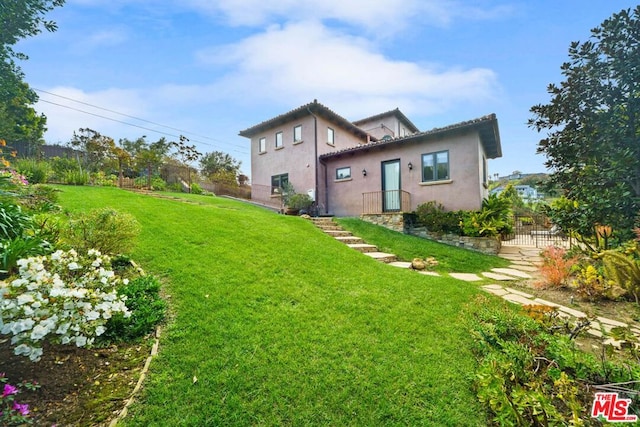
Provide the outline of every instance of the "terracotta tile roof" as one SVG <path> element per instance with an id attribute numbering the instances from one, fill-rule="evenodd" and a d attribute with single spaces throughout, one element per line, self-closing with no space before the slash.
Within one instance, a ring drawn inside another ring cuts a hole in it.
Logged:
<path id="1" fill-rule="evenodd" d="M 458 133 L 469 130 L 477 130 L 488 157 L 491 159 L 501 157 L 502 155 L 497 119 L 495 114 L 491 114 L 479 118 L 455 124 L 440 128 L 435 128 L 431 130 L 414 134 L 409 136 L 377 141 L 361 145 L 322 155 L 319 159 L 325 159 L 340 156 L 346 153 L 351 153 L 370 150 L 379 147 L 383 147 L 412 142 L 417 142 L 437 136 Z"/>
<path id="2" fill-rule="evenodd" d="M 239 132 L 239 135 L 249 138 L 264 131 L 277 127 L 291 121 L 310 115 L 310 112 L 314 114 L 322 117 L 340 126 L 349 132 L 357 136 L 366 140 L 368 134 L 363 130 L 322 104 L 315 100 L 312 102 L 301 106 L 295 109 L 265 121 Z M 368 136 L 374 140 L 375 138 Z"/>
<path id="3" fill-rule="evenodd" d="M 408 127 L 411 133 L 415 133 L 419 132 L 419 129 L 397 108 L 392 110 L 359 120 L 353 122 L 354 125 L 359 126 L 364 123 L 377 120 L 389 116 L 395 116 L 401 121 L 405 123 Z"/>

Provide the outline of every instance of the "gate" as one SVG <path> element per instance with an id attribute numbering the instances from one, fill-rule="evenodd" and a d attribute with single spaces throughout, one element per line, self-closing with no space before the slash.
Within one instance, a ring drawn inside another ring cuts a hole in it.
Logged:
<path id="1" fill-rule="evenodd" d="M 512 218 L 513 232 L 502 237 L 502 244 L 516 246 L 532 246 L 538 248 L 545 248 L 549 246 L 555 246 L 569 248 L 574 244 L 568 231 L 562 230 L 556 225 L 552 224 L 549 218 L 541 214 L 532 214 L 530 215 L 514 215 Z"/>

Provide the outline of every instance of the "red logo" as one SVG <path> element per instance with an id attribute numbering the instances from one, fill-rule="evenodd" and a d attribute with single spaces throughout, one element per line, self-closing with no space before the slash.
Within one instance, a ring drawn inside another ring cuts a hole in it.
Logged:
<path id="1" fill-rule="evenodd" d="M 599 392 L 595 394 L 591 413 L 591 417 L 595 418 L 604 417 L 605 420 L 609 422 L 636 422 L 639 418 L 635 415 L 630 415 L 629 412 L 630 399 L 619 398 L 619 393 Z"/>

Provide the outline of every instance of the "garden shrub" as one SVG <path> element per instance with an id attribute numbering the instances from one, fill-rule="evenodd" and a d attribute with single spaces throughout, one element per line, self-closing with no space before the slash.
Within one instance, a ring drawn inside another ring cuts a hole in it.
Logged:
<path id="1" fill-rule="evenodd" d="M 101 339 L 109 342 L 130 341 L 149 335 L 164 318 L 166 310 L 166 303 L 160 296 L 160 283 L 154 276 L 141 276 L 122 285 L 118 289 L 118 295 L 126 297 L 126 304 L 132 316 L 126 317 L 122 313 L 114 315 L 107 323 L 106 330 Z"/>
<path id="2" fill-rule="evenodd" d="M 29 416 L 30 414 L 29 405 L 20 403 L 16 400 L 16 396 L 22 391 L 21 387 L 32 391 L 38 389 L 39 385 L 23 381 L 15 386 L 9 382 L 4 373 L 0 373 L 0 385 L 2 385 L 2 392 L 0 395 L 0 426 L 22 426 L 32 424 L 33 420 Z"/>
<path id="3" fill-rule="evenodd" d="M 66 171 L 63 176 L 63 182 L 68 185 L 86 185 L 89 181 L 89 173 L 77 170 L 71 171 Z"/>
<path id="4" fill-rule="evenodd" d="M 68 226 L 64 229 L 62 239 L 77 249 L 84 251 L 91 249 L 96 249 L 103 253 L 111 255 L 129 252 L 133 247 L 140 230 L 139 224 L 133 216 L 127 213 L 123 213 L 111 208 L 101 208 L 77 215 L 70 220 Z"/>
<path id="5" fill-rule="evenodd" d="M 30 184 L 41 184 L 46 183 L 51 172 L 51 168 L 48 162 L 31 159 L 19 159 L 14 162 L 15 169 L 27 178 Z"/>
<path id="6" fill-rule="evenodd" d="M 191 193 L 194 194 L 200 195 L 203 194 L 204 191 L 201 186 L 197 183 L 192 183 L 191 186 Z"/>
<path id="7" fill-rule="evenodd" d="M 76 171 L 80 172 L 80 168 L 78 160 L 76 159 L 65 157 L 60 157 L 56 156 L 48 160 L 52 173 L 49 179 L 55 182 L 65 182 L 65 176 L 67 172 Z"/>
<path id="8" fill-rule="evenodd" d="M 461 234 L 460 221 L 461 221 L 460 212 L 445 211 L 444 206 L 434 201 L 429 201 L 429 202 L 422 204 L 417 207 L 416 212 L 418 223 L 426 227 L 428 231 L 436 233 L 448 233 Z"/>
<path id="9" fill-rule="evenodd" d="M 639 303 L 640 289 L 640 263 L 628 256 L 618 251 L 611 250 L 603 252 L 602 256 L 605 270 L 605 276 L 629 292 L 635 299 L 636 303 Z"/>
<path id="10" fill-rule="evenodd" d="M 540 267 L 540 272 L 544 281 L 538 285 L 542 287 L 560 288 L 568 285 L 568 280 L 572 273 L 572 268 L 578 261 L 578 257 L 569 257 L 565 249 L 554 246 L 550 246 L 541 252 L 542 264 Z"/>
<path id="11" fill-rule="evenodd" d="M 112 187 L 118 186 L 118 178 L 115 174 L 111 174 L 107 175 L 103 170 L 90 174 L 91 182 L 94 185 Z"/>
<path id="12" fill-rule="evenodd" d="M 22 237 L 26 230 L 30 228 L 32 224 L 32 220 L 31 216 L 24 212 L 19 205 L 9 202 L 0 201 L 0 241 L 13 239 L 17 237 Z"/>
<path id="13" fill-rule="evenodd" d="M 31 212 L 45 212 L 56 211 L 60 209 L 57 203 L 59 198 L 58 194 L 59 190 L 47 185 L 41 184 L 31 185 L 26 189 L 23 192 L 18 201 L 22 207 Z"/>
<path id="14" fill-rule="evenodd" d="M 157 176 L 152 178 L 151 185 L 151 189 L 155 191 L 166 191 L 167 189 L 167 184 L 161 177 Z M 176 191 L 181 191 L 181 186 L 180 188 Z"/>
<path id="15" fill-rule="evenodd" d="M 18 277 L 10 282 L 0 282 L 0 334 L 12 335 L 11 342 L 15 354 L 27 356 L 33 361 L 38 361 L 43 353 L 42 343 L 45 339 L 50 342 L 64 344 L 74 344 L 79 347 L 91 345 L 96 337 L 105 332 L 105 324 L 115 313 L 121 313 L 125 316 L 129 316 L 125 301 L 126 297 L 117 294 L 118 287 L 128 281 L 119 279 L 110 268 L 110 258 L 92 249 L 82 256 L 73 250 L 66 252 L 59 250 L 50 255 L 18 260 L 19 269 Z"/>
<path id="16" fill-rule="evenodd" d="M 33 256 L 43 255 L 52 251 L 51 245 L 45 240 L 36 236 L 25 236 L 8 240 L 0 241 L 0 278 L 4 278 L 14 274 L 17 270 L 19 260 Z"/>
<path id="17" fill-rule="evenodd" d="M 609 287 L 605 279 L 594 265 L 590 264 L 577 273 L 573 285 L 578 296 L 587 301 L 595 301 L 603 299 L 607 297 Z"/>
<path id="18" fill-rule="evenodd" d="M 523 316 L 515 307 L 493 301 L 481 295 L 463 310 L 462 314 L 475 340 L 474 352 L 479 362 L 475 377 L 475 387 L 478 398 L 490 412 L 494 422 L 499 425 L 523 426 L 570 425 L 600 425 L 598 421 L 591 419 L 590 411 L 593 400 L 593 384 L 603 384 L 640 380 L 640 370 L 638 366 L 613 363 L 606 359 L 598 360 L 593 355 L 581 352 L 568 335 L 558 335 L 553 331 L 567 331 L 576 329 L 552 324 L 544 325 L 531 318 Z"/>

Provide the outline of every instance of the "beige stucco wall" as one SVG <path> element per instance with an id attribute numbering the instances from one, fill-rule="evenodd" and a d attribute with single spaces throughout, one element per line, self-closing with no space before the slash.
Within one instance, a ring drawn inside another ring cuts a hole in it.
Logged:
<path id="1" fill-rule="evenodd" d="M 409 135 L 410 133 L 407 129 L 406 125 L 399 121 L 395 115 L 390 115 L 374 120 L 361 123 L 357 126 L 359 127 L 376 138 L 379 139 L 383 138 L 385 135 L 389 135 L 393 138 Z"/>
<path id="2" fill-rule="evenodd" d="M 447 210 L 466 209 L 470 210 L 479 209 L 485 193 L 482 187 L 481 174 L 482 150 L 479 138 L 476 132 L 444 138 L 423 139 L 420 143 L 405 142 L 398 144 L 391 144 L 368 151 L 345 155 L 337 158 L 327 159 L 328 209 L 330 213 L 339 216 L 359 216 L 362 212 L 362 193 L 382 191 L 382 173 L 381 162 L 400 158 L 401 189 L 411 194 L 411 210 L 415 210 L 419 204 L 434 200 L 444 205 Z M 429 184 L 422 183 L 421 163 L 422 154 L 449 150 L 450 180 Z M 348 166 L 352 168 L 352 178 L 348 180 L 335 180 L 335 169 Z M 413 164 L 413 169 L 409 171 L 408 162 Z M 363 169 L 367 170 L 366 177 L 361 174 Z"/>
<path id="3" fill-rule="evenodd" d="M 303 118 L 283 124 L 251 137 L 251 158 L 252 184 L 256 189 L 260 186 L 267 187 L 271 185 L 271 176 L 288 173 L 290 182 L 298 193 L 305 193 L 309 190 L 315 190 L 316 170 L 316 139 L 314 117 L 310 115 Z M 317 156 L 358 145 L 365 142 L 339 126 L 325 120 L 321 117 L 317 117 Z M 302 125 L 302 142 L 293 143 L 293 128 L 298 125 Z M 283 144 L 281 148 L 275 149 L 275 134 L 281 131 L 283 132 Z M 327 143 L 327 127 L 334 129 L 335 144 L 331 145 Z M 266 151 L 259 154 L 259 141 L 261 137 L 266 137 Z M 322 177 L 319 176 L 319 194 L 323 193 Z"/>

